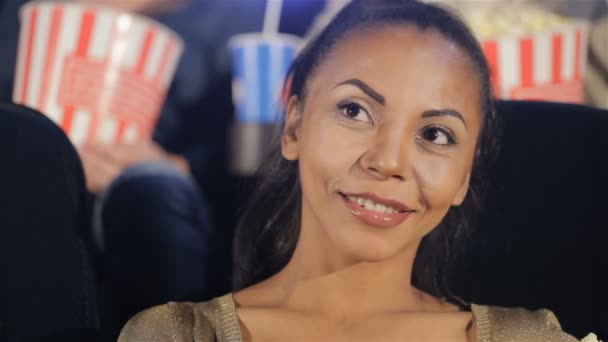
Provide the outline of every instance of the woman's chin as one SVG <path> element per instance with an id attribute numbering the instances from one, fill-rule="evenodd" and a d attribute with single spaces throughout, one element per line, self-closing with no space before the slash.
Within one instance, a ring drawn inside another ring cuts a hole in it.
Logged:
<path id="1" fill-rule="evenodd" d="M 353 260 L 357 260 L 359 262 L 370 262 L 375 263 L 385 261 L 393 258 L 402 249 L 400 245 L 399 246 L 392 241 L 381 240 L 377 242 L 377 239 L 367 239 L 363 241 L 345 241 L 344 248 L 347 254 L 351 255 Z"/>

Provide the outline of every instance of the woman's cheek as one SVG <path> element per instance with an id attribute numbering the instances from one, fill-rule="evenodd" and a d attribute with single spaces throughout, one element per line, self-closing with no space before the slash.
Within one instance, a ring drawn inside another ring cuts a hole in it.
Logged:
<path id="1" fill-rule="evenodd" d="M 338 165 L 348 169 L 358 160 L 360 154 L 364 153 L 365 146 L 369 145 L 368 136 L 365 132 L 341 126 L 331 119 L 331 115 L 327 115 L 326 117 L 319 120 L 311 120 L 310 124 L 306 126 L 305 140 L 303 142 L 303 154 L 314 153 L 314 157 L 310 156 L 316 160 L 320 167 L 326 166 L 334 169 Z"/>
<path id="2" fill-rule="evenodd" d="M 423 202 L 429 209 L 436 208 L 449 208 L 454 200 L 456 195 L 466 178 L 465 168 L 462 162 L 457 159 L 444 156 L 428 156 L 426 157 L 417 158 L 413 167 L 418 186 Z"/>

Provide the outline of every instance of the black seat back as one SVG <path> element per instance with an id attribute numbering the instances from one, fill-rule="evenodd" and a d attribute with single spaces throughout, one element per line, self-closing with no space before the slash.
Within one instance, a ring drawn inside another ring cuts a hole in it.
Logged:
<path id="1" fill-rule="evenodd" d="M 43 115 L 25 107 L 0 102 L 0 341 L 94 341 L 97 335 L 98 323 L 93 274 L 88 256 L 81 237 L 82 229 L 86 225 L 85 208 L 86 193 L 83 172 L 77 153 L 61 130 Z"/>
<path id="2" fill-rule="evenodd" d="M 608 111 L 568 104 L 533 102 L 502 101 L 497 103 L 497 111 L 502 121 L 503 136 L 500 150 L 491 175 L 491 186 L 482 216 L 480 229 L 476 232 L 463 274 L 474 274 L 473 279 L 466 276 L 457 280 L 459 289 L 470 301 L 504 306 L 547 307 L 556 313 L 566 330 L 581 337 L 591 331 L 602 334 L 604 339 L 608 338 L 608 207 Z"/>

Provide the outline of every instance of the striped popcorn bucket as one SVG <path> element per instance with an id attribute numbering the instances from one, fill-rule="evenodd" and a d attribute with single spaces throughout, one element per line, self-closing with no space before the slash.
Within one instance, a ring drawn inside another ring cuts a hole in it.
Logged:
<path id="1" fill-rule="evenodd" d="M 232 58 L 233 81 L 232 90 L 235 109 L 235 118 L 231 131 L 231 138 L 230 167 L 232 172 L 239 175 L 251 175 L 256 172 L 268 150 L 273 135 L 276 131 L 276 123 L 281 122 L 283 115 L 282 110 L 283 100 L 282 95 L 283 85 L 289 68 L 295 57 L 301 42 L 299 37 L 283 34 L 248 33 L 235 36 L 229 42 Z"/>
<path id="2" fill-rule="evenodd" d="M 508 36 L 491 39 L 482 39 L 481 43 L 491 69 L 494 90 L 496 97 L 504 99 L 527 100 L 539 100 L 559 102 L 584 103 L 583 79 L 586 62 L 586 55 L 588 43 L 588 24 L 584 22 L 578 22 L 562 29 L 539 32 L 523 36 Z"/>
<path id="3" fill-rule="evenodd" d="M 155 21 L 139 16 L 101 7 L 74 3 L 45 1 L 26 4 L 20 11 L 21 26 L 13 97 L 13 101 L 39 110 L 63 128 L 75 146 L 90 142 L 103 143 L 127 143 L 150 137 L 159 114 L 183 48 L 183 42 L 176 34 Z"/>

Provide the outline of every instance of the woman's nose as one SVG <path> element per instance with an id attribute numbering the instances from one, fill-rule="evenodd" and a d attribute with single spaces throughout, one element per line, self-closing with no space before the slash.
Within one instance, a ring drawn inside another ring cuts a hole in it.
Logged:
<path id="1" fill-rule="evenodd" d="M 363 157 L 360 159 L 362 166 L 367 172 L 380 179 L 384 180 L 393 179 L 403 181 L 407 178 L 408 173 L 411 145 L 407 140 L 407 135 L 403 129 L 397 129 L 395 127 L 379 130 L 375 138 Z"/>

